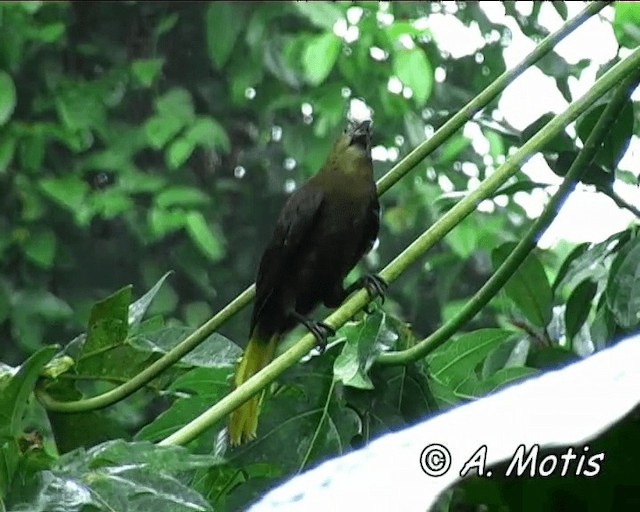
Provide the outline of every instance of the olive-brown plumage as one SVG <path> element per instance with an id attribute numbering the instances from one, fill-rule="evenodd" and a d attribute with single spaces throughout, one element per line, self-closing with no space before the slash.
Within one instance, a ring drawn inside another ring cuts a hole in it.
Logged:
<path id="1" fill-rule="evenodd" d="M 280 213 L 271 239 L 261 258 L 256 283 L 256 295 L 250 327 L 250 341 L 235 375 L 234 384 L 236 388 L 272 360 L 278 339 L 302 320 L 318 337 L 318 323 L 307 320 L 307 316 L 320 302 L 329 307 L 337 307 L 353 290 L 369 282 L 362 280 L 345 289 L 342 281 L 364 254 L 370 250 L 378 234 L 380 211 L 372 169 L 370 121 L 351 123 L 335 143 L 324 165 L 319 172 L 292 194 Z M 259 400 L 256 396 L 231 413 L 229 431 L 232 444 L 238 444 L 255 437 Z"/>

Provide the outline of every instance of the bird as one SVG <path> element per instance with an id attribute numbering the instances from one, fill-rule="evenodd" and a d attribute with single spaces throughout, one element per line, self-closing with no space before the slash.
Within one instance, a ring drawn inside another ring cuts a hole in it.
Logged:
<path id="1" fill-rule="evenodd" d="M 298 324 L 303 324 L 317 339 L 319 348 L 323 350 L 329 336 L 335 334 L 334 330 L 322 322 L 312 320 L 308 315 L 321 303 L 330 308 L 338 307 L 352 292 L 364 287 L 371 297 L 379 296 L 383 298 L 387 283 L 377 274 L 366 274 L 345 288 L 343 283 L 345 278 L 363 256 L 371 250 L 378 236 L 381 212 L 374 179 L 371 152 L 371 120 L 350 121 L 334 143 L 324 164 L 316 174 L 309 179 L 289 197 L 278 216 L 273 233 L 261 257 L 256 278 L 256 292 L 251 319 L 249 341 L 233 377 L 234 390 L 272 361 L 279 340 Z M 231 446 L 238 446 L 256 438 L 261 394 L 256 394 L 229 415 L 228 430 Z"/>

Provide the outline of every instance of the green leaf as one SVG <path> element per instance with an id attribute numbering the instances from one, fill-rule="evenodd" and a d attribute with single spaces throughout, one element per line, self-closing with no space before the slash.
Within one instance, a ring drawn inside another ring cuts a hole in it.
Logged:
<path id="1" fill-rule="evenodd" d="M 51 178 L 43 179 L 40 183 L 41 189 L 52 199 L 57 203 L 67 209 L 75 213 L 82 209 L 86 209 L 85 201 L 89 188 L 87 184 L 77 176 L 68 174 L 61 178 Z"/>
<path id="2" fill-rule="evenodd" d="M 492 130 L 484 129 L 482 132 L 489 142 L 490 146 L 489 153 L 495 162 L 500 156 L 506 155 L 505 143 L 502 136 L 498 133 Z"/>
<path id="3" fill-rule="evenodd" d="M 341 44 L 340 39 L 332 33 L 328 33 L 309 38 L 304 51 L 303 58 L 303 63 L 306 80 L 313 85 L 319 85 L 324 82 L 333 68 L 340 52 Z"/>
<path id="4" fill-rule="evenodd" d="M 526 128 L 522 132 L 520 136 L 520 140 L 522 144 L 526 143 L 529 140 L 539 131 L 543 129 L 549 122 L 555 118 L 555 113 L 549 112 L 540 116 L 537 120 L 533 122 Z M 573 140 L 563 130 L 555 137 L 545 145 L 545 150 L 552 152 L 568 151 L 576 149 Z"/>
<path id="5" fill-rule="evenodd" d="M 504 288 L 507 295 L 514 303 L 529 322 L 538 327 L 545 328 L 550 321 L 552 316 L 552 294 L 550 285 L 543 266 L 534 253 L 530 253 L 506 284 Z M 493 251 L 492 255 L 493 265 L 496 270 L 517 245 L 513 242 L 507 242 Z"/>
<path id="6" fill-rule="evenodd" d="M 234 366 L 242 351 L 235 343 L 218 333 L 213 333 L 196 348 L 183 357 L 180 364 L 194 367 L 221 368 L 228 370 Z M 139 350 L 164 354 L 173 348 L 194 332 L 194 328 L 182 327 L 167 327 L 155 331 L 139 333 L 130 340 L 132 346 Z"/>
<path id="7" fill-rule="evenodd" d="M 145 87 L 150 87 L 154 82 L 160 73 L 164 64 L 164 59 L 160 58 L 154 59 L 140 59 L 134 60 L 131 64 L 131 73 L 135 80 L 141 85 Z"/>
<path id="8" fill-rule="evenodd" d="M 640 41 L 640 14 L 634 2 L 616 2 L 614 6 L 615 10 L 613 25 L 614 32 L 617 39 L 620 44 L 627 47 L 632 48 L 636 47 Z"/>
<path id="9" fill-rule="evenodd" d="M 315 1 L 313 2 L 295 2 L 295 7 L 298 12 L 309 20 L 312 24 L 331 33 L 336 22 L 345 17 L 338 4 L 326 1 Z"/>
<path id="10" fill-rule="evenodd" d="M 565 326 L 567 338 L 571 340 L 575 336 L 586 320 L 591 309 L 593 299 L 597 291 L 598 285 L 591 280 L 587 279 L 578 285 L 572 292 L 567 301 L 565 312 Z"/>
<path id="11" fill-rule="evenodd" d="M 565 348 L 557 346 L 552 346 L 548 347 L 545 347 L 537 351 L 531 351 L 527 360 L 527 365 L 531 367 L 543 370 L 552 368 L 556 369 L 561 366 L 581 360 L 575 353 Z"/>
<path id="12" fill-rule="evenodd" d="M 140 440 L 157 441 L 174 433 L 190 421 L 204 412 L 229 393 L 230 387 L 228 380 L 232 368 L 218 368 L 202 367 L 193 369 L 176 379 L 167 390 L 167 393 L 179 393 L 183 395 L 188 392 L 190 396 L 178 398 L 168 409 L 160 414 L 155 420 L 144 427 L 136 434 L 135 439 Z M 206 436 L 211 437 L 214 433 L 208 432 Z M 214 430 L 219 430 L 225 426 L 219 426 Z"/>
<path id="13" fill-rule="evenodd" d="M 633 103 L 629 98 L 623 106 L 616 117 L 615 122 L 604 138 L 594 158 L 594 162 L 604 166 L 606 170 L 612 173 L 617 167 L 619 162 L 627 151 L 632 136 L 634 132 L 634 112 Z M 585 142 L 606 106 L 604 103 L 593 108 L 578 121 L 576 128 L 577 133 L 582 141 Z M 582 180 L 588 183 L 593 183 L 590 181 Z"/>
<path id="14" fill-rule="evenodd" d="M 277 461 L 279 472 L 299 471 L 329 456 L 334 456 L 351 450 L 351 441 L 360 429 L 360 421 L 354 410 L 347 407 L 341 385 L 334 380 L 332 369 L 334 349 L 326 350 L 322 357 L 314 357 L 309 361 L 291 368 L 281 376 L 280 381 L 284 386 L 282 390 L 274 395 L 265 396 L 258 426 L 258 435 L 255 441 L 237 450 L 235 462 L 245 467 L 251 464 L 267 461 Z M 295 446 L 296 450 L 286 450 L 286 446 Z"/>
<path id="15" fill-rule="evenodd" d="M 453 231 L 445 238 L 446 242 L 458 256 L 465 259 L 471 256 L 477 248 L 480 239 L 483 235 L 482 229 L 478 224 L 478 220 L 470 216 L 459 223 Z"/>
<path id="16" fill-rule="evenodd" d="M 184 88 L 176 87 L 156 99 L 155 104 L 155 108 L 158 114 L 163 118 L 175 118 L 181 121 L 183 125 L 192 122 L 195 118 L 195 114 L 191 94 Z"/>
<path id="17" fill-rule="evenodd" d="M 211 118 L 202 117 L 197 119 L 193 125 L 184 133 L 184 138 L 198 145 L 212 149 L 217 148 L 226 152 L 230 152 L 230 142 L 224 128 L 218 122 Z"/>
<path id="18" fill-rule="evenodd" d="M 186 448 L 174 446 L 160 446 L 147 442 L 133 443 L 117 440 L 97 445 L 88 450 L 80 448 L 61 457 L 53 467 L 34 476 L 40 484 L 32 490 L 31 504 L 26 504 L 25 510 L 36 510 L 35 504 L 45 504 L 46 510 L 53 510 L 46 505 L 63 503 L 65 512 L 81 512 L 87 510 L 153 510 L 159 512 L 210 512 L 212 508 L 202 496 L 184 483 L 184 474 L 198 468 L 208 468 L 222 463 L 221 459 L 212 455 L 192 455 Z"/>
<path id="19" fill-rule="evenodd" d="M 22 431 L 22 419 L 32 392 L 42 369 L 52 358 L 59 348 L 52 346 L 48 346 L 40 349 L 26 360 L 15 374 L 7 381 L 3 381 L 0 390 L 0 440 L 20 435 Z"/>
<path id="20" fill-rule="evenodd" d="M 619 252 L 612 264 L 610 276 L 606 291 L 607 304 L 614 316 L 617 323 L 625 329 L 635 329 L 640 323 L 640 239 L 636 239 Z"/>
<path id="21" fill-rule="evenodd" d="M 172 186 L 172 187 L 165 189 L 155 197 L 155 201 L 158 206 L 162 208 L 167 208 L 171 206 L 197 206 L 207 204 L 209 197 L 199 189 L 188 186 Z"/>
<path id="22" fill-rule="evenodd" d="M 551 4 L 562 19 L 566 21 L 568 17 L 568 10 L 565 2 L 551 2 Z"/>
<path id="23" fill-rule="evenodd" d="M 335 378 L 347 386 L 362 389 L 374 389 L 368 373 L 375 359 L 389 343 L 384 343 L 384 336 L 390 334 L 385 325 L 385 314 L 378 311 L 372 315 L 367 315 L 363 321 L 349 323 L 339 330 L 339 336 L 347 338 L 342 351 L 335 361 L 333 370 Z"/>
<path id="24" fill-rule="evenodd" d="M 129 326 L 135 326 L 139 325 L 144 315 L 155 297 L 165 281 L 173 272 L 169 271 L 164 274 L 155 284 L 152 288 L 139 299 L 129 305 L 128 310 L 128 322 Z"/>
<path id="25" fill-rule="evenodd" d="M 107 372 L 106 365 L 114 364 L 105 352 L 120 346 L 125 342 L 128 332 L 128 314 L 132 291 L 132 285 L 124 287 L 105 299 L 94 304 L 91 311 L 87 329 L 87 337 L 82 347 L 82 351 L 78 357 L 78 372 L 98 372 L 96 364 L 101 367 L 99 371 Z"/>
<path id="26" fill-rule="evenodd" d="M 55 97 L 55 104 L 60 119 L 66 128 L 72 131 L 79 131 L 97 128 L 103 128 L 106 124 L 106 113 L 104 92 L 94 84 L 87 84 L 64 88 Z M 90 138 L 87 143 L 90 144 Z"/>
<path id="27" fill-rule="evenodd" d="M 393 71 L 403 84 L 411 88 L 414 100 L 417 106 L 422 107 L 430 96 L 432 91 L 433 83 L 433 69 L 424 51 L 420 48 L 416 48 L 411 50 L 399 50 L 394 54 L 393 65 Z"/>
<path id="28" fill-rule="evenodd" d="M 244 6 L 235 3 L 225 2 L 214 2 L 209 5 L 205 16 L 206 36 L 208 55 L 215 69 L 222 69 L 228 60 L 235 45 L 237 39 L 244 25 L 241 21 L 244 15 Z"/>
<path id="29" fill-rule="evenodd" d="M 5 72 L 0 70 L 0 126 L 4 125 L 10 118 L 15 108 L 17 100 L 16 93 L 16 89 L 13 81 L 10 75 Z"/>
<path id="30" fill-rule="evenodd" d="M 539 373 L 539 370 L 532 368 L 519 366 L 521 367 L 514 367 L 504 368 L 497 371 L 485 380 L 474 382 L 466 381 L 456 388 L 455 392 L 460 398 L 470 399 L 479 398 L 506 386 L 514 382 L 520 381 L 526 378 Z"/>
<path id="31" fill-rule="evenodd" d="M 444 164 L 450 163 L 454 161 L 462 151 L 471 145 L 471 141 L 463 135 L 455 135 L 441 146 L 440 153 L 439 163 Z"/>
<path id="32" fill-rule="evenodd" d="M 431 377 L 452 388 L 465 381 L 469 376 L 474 374 L 476 366 L 486 358 L 493 350 L 512 336 L 514 331 L 498 329 L 482 329 L 463 334 L 443 345 L 427 357 L 427 363 Z"/>
<path id="33" fill-rule="evenodd" d="M 53 43 L 57 41 L 64 35 L 66 28 L 64 24 L 65 23 L 57 22 L 55 23 L 51 23 L 37 28 L 37 30 L 32 31 L 31 35 L 33 39 L 38 40 L 44 43 Z"/>
<path id="34" fill-rule="evenodd" d="M 209 227 L 201 212 L 192 211 L 187 214 L 186 223 L 186 228 L 189 235 L 194 244 L 198 247 L 203 254 L 213 262 L 219 261 L 224 257 L 225 251 L 220 235 L 216 236 Z"/>
<path id="35" fill-rule="evenodd" d="M 28 260 L 38 266 L 46 269 L 52 266 L 56 250 L 56 241 L 55 234 L 49 229 L 39 229 L 31 233 L 23 247 L 24 253 Z"/>
<path id="36" fill-rule="evenodd" d="M 195 142 L 184 137 L 180 137 L 172 142 L 165 154 L 165 157 L 167 165 L 171 170 L 175 170 L 181 167 L 186 162 L 193 152 L 195 148 Z"/>
<path id="37" fill-rule="evenodd" d="M 152 116 L 144 123 L 144 132 L 149 143 L 156 150 L 162 149 L 184 126 L 184 121 L 178 117 L 173 117 L 169 116 L 165 117 L 157 116 Z"/>

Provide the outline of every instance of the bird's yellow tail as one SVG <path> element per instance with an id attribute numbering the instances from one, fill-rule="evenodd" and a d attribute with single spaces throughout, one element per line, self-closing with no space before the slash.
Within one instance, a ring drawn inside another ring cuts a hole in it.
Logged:
<path id="1" fill-rule="evenodd" d="M 267 365 L 273 359 L 279 335 L 275 334 L 267 340 L 260 339 L 254 336 L 250 339 L 234 375 L 234 389 L 239 386 Z M 255 438 L 256 434 L 261 393 L 258 393 L 231 413 L 228 426 L 229 435 L 231 444 L 235 446 Z"/>

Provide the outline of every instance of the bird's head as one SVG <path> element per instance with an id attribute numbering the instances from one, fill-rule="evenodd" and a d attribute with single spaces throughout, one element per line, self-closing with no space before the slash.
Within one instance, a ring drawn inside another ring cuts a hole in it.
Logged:
<path id="1" fill-rule="evenodd" d="M 333 155 L 341 168 L 345 171 L 349 172 L 361 168 L 364 163 L 370 168 L 371 164 L 371 120 L 363 121 L 350 121 L 348 125 L 335 143 L 333 151 Z"/>

